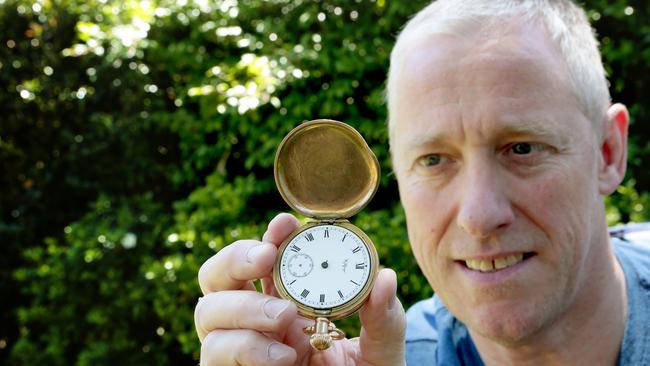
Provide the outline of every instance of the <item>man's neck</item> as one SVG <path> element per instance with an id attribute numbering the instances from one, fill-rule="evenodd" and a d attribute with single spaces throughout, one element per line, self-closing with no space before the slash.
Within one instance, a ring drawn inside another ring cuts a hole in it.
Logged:
<path id="1" fill-rule="evenodd" d="M 571 365 L 575 364 L 596 365 L 616 365 L 625 329 L 627 313 L 627 296 L 624 272 L 611 249 L 604 259 L 598 278 L 588 279 L 592 296 L 577 296 L 577 301 L 560 317 L 529 340 L 518 345 L 506 345 L 480 335 L 470 329 L 470 334 L 483 360 L 486 365 L 536 365 L 545 364 Z"/>

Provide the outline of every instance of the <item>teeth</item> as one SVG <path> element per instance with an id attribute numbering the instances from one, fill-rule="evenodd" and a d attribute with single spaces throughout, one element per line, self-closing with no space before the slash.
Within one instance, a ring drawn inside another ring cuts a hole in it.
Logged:
<path id="1" fill-rule="evenodd" d="M 519 253 L 521 254 L 511 255 L 507 256 L 506 259 L 508 264 L 506 265 L 509 266 L 510 266 L 520 262 L 523 260 L 523 253 Z"/>
<path id="2" fill-rule="evenodd" d="M 493 262 L 491 261 L 480 260 L 479 262 L 480 266 L 480 270 L 483 272 L 490 272 L 494 270 Z"/>
<path id="3" fill-rule="evenodd" d="M 471 269 L 476 270 L 483 272 L 492 272 L 503 269 L 518 263 L 523 260 L 523 253 L 503 257 L 492 260 L 486 260 L 470 259 L 465 261 L 467 267 Z"/>
<path id="4" fill-rule="evenodd" d="M 498 270 L 498 269 L 502 269 L 507 267 L 509 262 L 508 263 L 507 258 L 499 258 L 494 260 L 494 268 Z"/>

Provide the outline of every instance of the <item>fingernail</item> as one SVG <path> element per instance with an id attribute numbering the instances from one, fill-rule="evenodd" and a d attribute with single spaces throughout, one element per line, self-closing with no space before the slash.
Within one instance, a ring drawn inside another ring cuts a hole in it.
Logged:
<path id="1" fill-rule="evenodd" d="M 267 354 L 269 359 L 272 360 L 278 360 L 283 358 L 287 356 L 288 352 L 287 347 L 282 345 L 278 343 L 272 343 L 268 346 L 267 350 Z"/>
<path id="2" fill-rule="evenodd" d="M 268 318 L 273 319 L 277 319 L 282 312 L 287 309 L 290 304 L 287 300 L 274 299 L 270 299 L 265 302 L 263 306 L 264 312 Z"/>
<path id="3" fill-rule="evenodd" d="M 260 244 L 252 247 L 248 249 L 246 256 L 247 256 L 247 260 L 250 264 L 251 263 L 256 260 L 258 256 L 262 253 L 264 244 Z"/>

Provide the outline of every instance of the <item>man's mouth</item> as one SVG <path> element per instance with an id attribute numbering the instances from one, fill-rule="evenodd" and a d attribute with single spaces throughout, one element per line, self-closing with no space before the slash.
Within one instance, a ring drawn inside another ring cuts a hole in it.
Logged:
<path id="1" fill-rule="evenodd" d="M 507 268 L 513 266 L 534 255 L 534 253 L 518 253 L 505 256 L 495 258 L 491 259 L 469 259 L 464 261 L 467 268 L 478 271 L 483 272 L 493 272 Z"/>

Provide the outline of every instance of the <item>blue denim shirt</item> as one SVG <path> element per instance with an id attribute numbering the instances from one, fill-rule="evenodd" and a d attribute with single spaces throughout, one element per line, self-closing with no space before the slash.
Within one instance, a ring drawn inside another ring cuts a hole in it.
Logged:
<path id="1" fill-rule="evenodd" d="M 613 246 L 618 260 L 624 270 L 627 284 L 628 304 L 627 321 L 621 351 L 619 355 L 618 366 L 637 365 L 650 365 L 650 230 L 644 233 L 636 225 L 637 230 L 618 227 L 611 230 Z M 440 365 L 449 366 L 472 365 L 484 365 L 465 325 L 453 316 L 435 294 L 432 298 L 416 303 L 407 313 L 406 354 L 407 365 Z M 631 243 L 632 238 L 642 238 Z"/>

